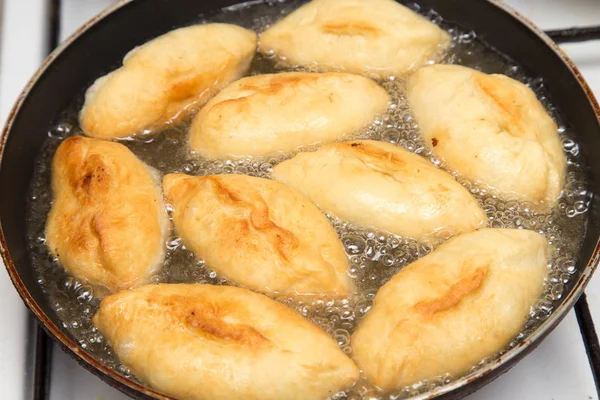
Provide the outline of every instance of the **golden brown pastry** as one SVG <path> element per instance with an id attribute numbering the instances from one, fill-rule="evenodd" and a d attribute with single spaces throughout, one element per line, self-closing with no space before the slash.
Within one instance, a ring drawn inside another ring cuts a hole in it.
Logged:
<path id="1" fill-rule="evenodd" d="M 259 41 L 259 50 L 264 53 L 272 52 L 285 58 L 285 63 L 292 65 L 314 66 L 322 70 L 333 70 L 377 76 L 398 75 L 417 68 L 432 60 L 437 59 L 449 45 L 451 36 L 434 24 L 393 0 L 314 0 L 300 8 L 271 27 L 262 34 Z"/>
<path id="2" fill-rule="evenodd" d="M 534 231 L 503 229 L 482 229 L 450 240 L 426 256 L 403 269 L 379 290 L 374 300 L 374 305 L 353 336 L 352 345 L 355 360 L 368 379 L 384 390 L 398 389 L 425 379 L 429 379 L 448 373 L 455 377 L 459 377 L 484 358 L 493 355 L 504 348 L 525 325 L 531 307 L 542 291 L 547 270 L 547 256 L 549 247 L 544 237 Z"/>
<path id="3" fill-rule="evenodd" d="M 233 156 L 265 156 L 292 151 L 302 146 L 328 143 L 347 137 L 371 123 L 388 108 L 389 97 L 385 90 L 370 79 L 355 75 L 340 73 L 282 73 L 247 77 L 231 84 L 205 105 L 193 121 L 190 137 L 191 149 L 206 157 L 223 158 Z"/>
<path id="4" fill-rule="evenodd" d="M 498 190 L 504 198 L 526 200 L 534 203 L 540 210 L 549 210 L 557 201 L 563 188 L 566 162 L 556 125 L 530 88 L 517 81 L 502 75 L 488 75 L 465 67 L 454 65 L 437 65 L 423 68 L 409 78 L 407 97 L 428 145 L 436 156 L 442 160 L 448 168 L 461 174 L 468 179 L 488 185 Z"/>
<path id="5" fill-rule="evenodd" d="M 93 321 L 123 363 L 141 380 L 157 390 L 181 400 L 248 399 L 275 400 L 322 400 L 352 385 L 358 378 L 359 370 L 330 336 L 292 310 L 264 296 L 242 288 L 193 284 L 162 284 L 145 286 L 131 291 L 122 292 L 104 299 Z"/>
<path id="6" fill-rule="evenodd" d="M 46 226 L 46 243 L 51 253 L 59 259 L 61 265 L 79 280 L 114 291 L 131 288 L 145 283 L 150 275 L 161 266 L 165 251 L 164 245 L 168 229 L 168 221 L 159 184 L 158 174 L 139 160 L 123 145 L 106 141 L 81 137 L 67 138 L 59 147 L 52 162 L 52 185 L 54 198 Z"/>
<path id="7" fill-rule="evenodd" d="M 194 106 L 202 104 L 219 89 L 243 75 L 248 68 L 256 48 L 256 33 L 234 25 L 222 24 L 206 24 L 192 26 L 171 31 L 134 49 L 125 56 L 122 67 L 98 79 L 87 91 L 84 106 L 80 114 L 80 125 L 88 136 L 106 139 L 128 137 L 159 126 L 186 113 Z"/>
<path id="8" fill-rule="evenodd" d="M 486 215 L 469 192 L 453 179 L 451 175 L 439 169 L 423 158 L 400 147 L 388 143 L 364 140 L 338 143 L 326 146 L 315 152 L 300 154 L 276 166 L 272 173 L 273 178 L 299 190 L 322 209 L 333 213 L 347 221 L 388 231 L 395 234 L 421 240 L 440 235 L 445 237 L 456 233 L 467 232 L 483 227 L 487 222 Z"/>
<path id="9" fill-rule="evenodd" d="M 173 207 L 173 218 L 176 230 L 188 247 L 224 278 L 250 289 L 266 293 L 326 294 L 336 296 L 347 296 L 353 289 L 347 270 L 347 259 L 344 249 L 335 232 L 324 215 L 304 196 L 283 184 L 269 180 L 242 175 L 227 175 L 196 177 L 172 174 L 164 177 L 164 194 Z"/>

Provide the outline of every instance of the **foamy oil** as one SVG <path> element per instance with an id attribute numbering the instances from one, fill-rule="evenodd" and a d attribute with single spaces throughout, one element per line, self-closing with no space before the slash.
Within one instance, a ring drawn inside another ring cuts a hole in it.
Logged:
<path id="1" fill-rule="evenodd" d="M 473 194 L 487 214 L 490 227 L 520 228 L 534 230 L 544 235 L 554 248 L 543 294 L 531 308 L 531 316 L 523 330 L 502 353 L 517 345 L 538 327 L 560 303 L 577 274 L 578 255 L 585 232 L 588 208 L 591 200 L 582 159 L 574 134 L 546 94 L 544 82 L 478 39 L 476 34 L 446 22 L 434 11 L 421 9 L 416 5 L 408 5 L 451 33 L 452 45 L 443 62 L 460 64 L 491 73 L 501 73 L 523 82 L 532 88 L 557 123 L 568 163 L 565 187 L 559 202 L 550 214 L 537 213 L 528 203 L 500 200 L 493 190 L 472 183 L 457 175 L 456 179 Z M 44 235 L 44 226 L 52 201 L 50 176 L 51 160 L 58 146 L 66 137 L 82 134 L 77 118 L 82 99 L 76 99 L 60 121 L 48 133 L 48 138 L 37 161 L 29 199 L 28 238 L 32 263 L 38 275 L 38 280 L 64 327 L 86 351 L 122 375 L 136 379 L 119 361 L 91 322 L 100 302 L 91 286 L 70 277 L 47 251 Z M 308 300 L 301 296 L 280 296 L 276 298 L 331 334 L 344 352 L 351 356 L 350 338 L 360 321 L 369 311 L 378 289 L 402 268 L 433 250 L 438 243 L 421 242 L 349 223 L 331 215 L 327 215 L 343 244 L 349 261 L 348 275 L 356 282 L 357 292 L 351 298 L 342 300 L 323 298 Z M 294 154 L 282 154 L 276 157 L 221 160 L 205 159 L 189 153 L 187 146 L 188 119 L 153 133 L 122 142 L 143 161 L 164 174 L 177 172 L 193 175 L 229 174 L 234 173 L 269 178 L 273 167 Z M 418 125 L 411 113 L 405 97 L 405 80 L 401 77 L 391 77 L 379 82 L 388 92 L 392 100 L 389 109 L 370 126 L 356 133 L 353 138 L 380 140 L 398 145 L 427 158 L 438 167 L 445 168 L 429 151 L 422 139 Z M 183 283 L 229 284 L 202 260 L 197 258 L 174 232 L 165 243 L 167 251 L 164 267 L 152 277 L 152 282 Z M 233 7 L 200 18 L 198 22 L 230 22 L 260 32 L 298 7 L 303 1 L 259 1 Z M 447 374 L 430 380 L 419 382 L 392 394 L 384 394 L 363 379 L 349 390 L 335 395 L 333 399 L 402 399 L 427 392 L 460 377 Z M 251 75 L 303 69 L 299 67 L 283 68 L 279 58 L 257 54 L 249 71 Z M 472 369 L 477 370 L 495 359 L 497 354 L 482 361 Z"/>

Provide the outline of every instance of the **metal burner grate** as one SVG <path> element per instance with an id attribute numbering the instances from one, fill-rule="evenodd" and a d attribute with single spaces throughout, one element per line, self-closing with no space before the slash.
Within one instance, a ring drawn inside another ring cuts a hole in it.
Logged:
<path id="1" fill-rule="evenodd" d="M 594 27 L 571 28 L 566 29 L 550 30 L 544 32 L 558 44 L 565 43 L 569 43 L 582 42 L 592 40 L 600 40 L 600 26 L 592 26 Z"/>
<path id="2" fill-rule="evenodd" d="M 35 334 L 35 349 L 34 360 L 35 364 L 33 380 L 32 400 L 49 400 L 50 392 L 52 351 L 52 342 L 41 326 L 37 326 Z M 600 398 L 600 344 L 585 294 L 583 294 L 576 304 L 575 309 L 577 319 L 598 393 Z M 600 40 L 600 25 L 591 27 L 586 27 L 551 30 L 544 32 L 558 44 L 581 42 L 593 40 Z M 60 33 L 60 22 L 61 0 L 50 0 L 49 4 L 48 21 L 49 30 L 48 35 L 48 54 L 58 46 Z"/>
<path id="3" fill-rule="evenodd" d="M 598 394 L 600 395 L 600 345 L 598 337 L 590 311 L 585 293 L 580 298 L 574 307 L 577 320 L 583 340 L 586 352 Z"/>

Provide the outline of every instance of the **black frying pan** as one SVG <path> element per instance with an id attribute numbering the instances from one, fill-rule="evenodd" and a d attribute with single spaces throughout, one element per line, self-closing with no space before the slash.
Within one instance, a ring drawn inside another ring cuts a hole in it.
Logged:
<path id="1" fill-rule="evenodd" d="M 62 326 L 37 282 L 37 276 L 31 265 L 26 239 L 26 203 L 35 159 L 41 149 L 49 129 L 58 119 L 61 112 L 97 78 L 115 68 L 130 49 L 174 28 L 194 23 L 201 14 L 240 2 L 235 0 L 154 0 L 135 1 L 126 0 L 92 20 L 49 57 L 21 94 L 0 137 L 0 250 L 12 281 L 25 302 L 51 337 L 79 362 L 106 382 L 136 399 L 166 399 L 159 394 L 123 377 L 100 363 L 82 349 Z M 413 0 L 426 9 L 434 9 L 448 21 L 457 23 L 476 32 L 479 37 L 516 61 L 535 75 L 542 78 L 552 101 L 559 109 L 576 135 L 587 163 L 589 179 L 594 192 L 594 184 L 600 180 L 600 157 L 593 153 L 600 147 L 600 110 L 589 89 L 574 66 L 554 44 L 530 23 L 503 5 L 481 0 Z M 575 278 L 567 289 L 567 294 L 551 317 L 520 345 L 506 353 L 495 362 L 468 376 L 443 387 L 436 393 L 419 397 L 425 398 L 437 395 L 449 399 L 461 398 L 483 386 L 506 371 L 538 345 L 564 317 L 578 299 L 599 261 L 600 219 L 598 197 L 594 197 L 589 214 L 589 223 Z"/>

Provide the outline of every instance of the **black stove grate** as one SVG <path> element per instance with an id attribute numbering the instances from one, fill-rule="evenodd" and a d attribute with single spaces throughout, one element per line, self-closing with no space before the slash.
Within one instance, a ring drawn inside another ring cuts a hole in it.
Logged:
<path id="1" fill-rule="evenodd" d="M 594 380 L 597 392 L 600 397 L 600 345 L 594 323 L 590 311 L 585 293 L 583 293 L 575 306 L 575 313 L 582 337 Z"/>
<path id="2" fill-rule="evenodd" d="M 588 41 L 593 40 L 600 40 L 600 26 L 592 26 L 594 27 L 571 28 L 565 29 L 549 30 L 544 32 L 557 43 L 571 43 Z"/>
<path id="3" fill-rule="evenodd" d="M 50 400 L 50 393 L 52 354 L 52 342 L 41 326 L 37 325 L 34 341 L 35 341 L 34 361 L 34 372 L 31 395 L 33 400 Z M 600 398 L 600 343 L 585 295 L 584 293 L 576 304 L 575 309 L 577 319 L 596 386 Z M 600 26 L 549 30 L 544 32 L 557 43 L 567 43 L 582 42 L 592 40 L 600 40 Z M 59 45 L 61 0 L 50 0 L 48 14 L 48 38 L 48 54 Z"/>

